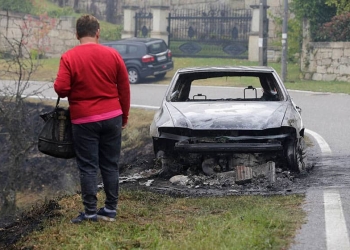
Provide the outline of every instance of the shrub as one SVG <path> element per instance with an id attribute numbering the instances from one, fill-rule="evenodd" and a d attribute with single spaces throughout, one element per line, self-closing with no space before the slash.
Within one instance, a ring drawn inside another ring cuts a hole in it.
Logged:
<path id="1" fill-rule="evenodd" d="M 101 41 L 110 41 L 119 40 L 121 39 L 121 35 L 123 28 L 121 25 L 117 25 L 104 22 L 101 22 Z"/>
<path id="2" fill-rule="evenodd" d="M 343 41 L 350 41 L 350 12 L 348 12 L 343 14 L 335 16 L 331 19 L 331 21 L 326 23 L 321 26 L 317 35 L 317 40 L 320 41 L 334 41 L 332 42 L 338 41 L 336 42 Z"/>
<path id="3" fill-rule="evenodd" d="M 63 8 L 59 8 L 52 10 L 51 10 L 47 12 L 48 16 L 54 18 L 58 18 L 64 16 L 72 16 L 75 12 L 73 8 L 69 7 L 65 7 Z"/>

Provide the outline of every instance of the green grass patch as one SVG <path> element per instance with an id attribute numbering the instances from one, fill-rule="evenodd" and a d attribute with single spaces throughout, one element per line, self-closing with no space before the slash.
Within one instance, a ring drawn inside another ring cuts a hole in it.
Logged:
<path id="1" fill-rule="evenodd" d="M 150 141 L 149 131 L 151 122 L 156 111 L 151 110 L 141 109 L 137 109 L 131 108 L 129 116 L 128 123 L 125 129 L 123 130 L 122 147 L 123 150 L 128 150 L 136 148 L 139 148 L 146 143 L 144 142 Z"/>
<path id="2" fill-rule="evenodd" d="M 220 44 L 207 42 L 194 41 L 194 43 L 200 46 L 201 50 L 197 53 L 196 52 L 195 56 L 204 57 L 210 57 L 209 61 L 212 58 L 213 54 L 217 57 L 221 57 L 226 58 L 231 57 L 231 56 L 223 51 L 224 44 Z M 187 41 L 171 41 L 170 46 L 170 48 L 173 54 L 180 57 L 184 56 L 184 57 L 188 56 L 184 52 L 180 50 L 180 46 L 189 41 L 185 40 Z M 248 51 L 246 51 L 239 55 L 239 58 L 248 58 Z M 244 46 L 243 44 L 242 47 Z"/>
<path id="3" fill-rule="evenodd" d="M 70 219 L 77 216 L 77 207 L 81 207 L 81 199 L 79 195 L 63 199 L 59 202 L 61 206 L 60 212 L 62 216 L 51 219 L 45 222 L 44 230 L 35 232 L 21 240 L 16 247 L 23 249 L 28 249 L 32 247 L 36 249 L 50 249 L 54 246 L 61 249 L 195 249 L 278 249 L 288 249 L 295 232 L 303 222 L 304 214 L 300 208 L 304 197 L 299 195 L 265 197 L 259 196 L 242 196 L 190 198 L 172 198 L 168 196 L 146 192 L 121 190 L 117 221 L 113 223 L 102 222 L 74 225 L 70 223 Z M 100 204 L 104 197 L 101 192 L 99 196 Z"/>

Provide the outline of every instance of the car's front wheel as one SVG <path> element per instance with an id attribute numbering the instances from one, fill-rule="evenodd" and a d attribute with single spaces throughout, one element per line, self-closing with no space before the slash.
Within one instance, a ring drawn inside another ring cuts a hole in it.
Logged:
<path id="1" fill-rule="evenodd" d="M 135 84 L 139 82 L 140 78 L 140 76 L 136 68 L 128 68 L 128 72 L 129 80 L 130 84 Z"/>
<path id="2" fill-rule="evenodd" d="M 286 154 L 287 160 L 289 167 L 290 170 L 297 172 L 305 171 L 306 169 L 306 148 L 305 141 L 303 137 L 298 138 L 300 139 L 294 139 L 287 142 L 286 149 Z"/>
<path id="3" fill-rule="evenodd" d="M 164 152 L 165 151 L 158 151 L 156 155 L 157 160 L 159 160 L 161 167 L 161 169 L 159 173 L 159 176 L 163 178 L 169 178 L 176 175 L 180 174 L 182 169 L 181 165 L 172 154 Z"/>

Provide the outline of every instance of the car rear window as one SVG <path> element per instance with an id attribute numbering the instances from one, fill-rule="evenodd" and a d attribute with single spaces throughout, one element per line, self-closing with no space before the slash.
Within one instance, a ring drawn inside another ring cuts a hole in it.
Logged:
<path id="1" fill-rule="evenodd" d="M 166 46 L 165 42 L 161 41 L 160 42 L 152 43 L 147 45 L 148 53 L 153 54 L 155 54 L 163 52 L 167 50 L 167 46 Z"/>

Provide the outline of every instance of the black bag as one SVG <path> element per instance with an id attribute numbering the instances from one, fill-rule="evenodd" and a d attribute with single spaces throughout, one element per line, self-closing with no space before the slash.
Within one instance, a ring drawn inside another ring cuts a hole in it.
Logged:
<path id="1" fill-rule="evenodd" d="M 58 158 L 62 158 L 67 159 L 75 157 L 75 152 L 73 143 L 72 132 L 72 126 L 70 118 L 69 109 L 62 108 L 58 106 L 60 98 L 58 97 L 55 109 L 49 113 L 41 114 L 40 116 L 45 122 L 44 126 L 39 134 L 38 141 L 38 147 L 39 151 L 45 154 Z"/>

